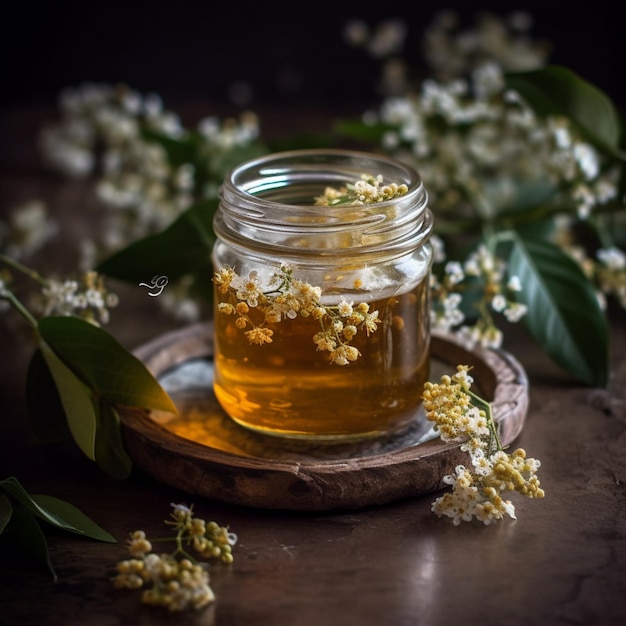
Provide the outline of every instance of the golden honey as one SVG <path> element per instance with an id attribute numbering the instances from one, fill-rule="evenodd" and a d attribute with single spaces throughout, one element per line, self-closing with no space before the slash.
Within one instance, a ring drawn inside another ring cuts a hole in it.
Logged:
<path id="1" fill-rule="evenodd" d="M 428 321 L 423 312 L 426 308 L 427 284 L 423 281 L 409 292 L 369 303 L 372 310 L 379 310 L 380 326 L 374 333 L 357 335 L 352 343 L 362 354 L 357 360 L 343 366 L 330 363 L 328 352 L 317 350 L 312 338 L 318 329 L 318 323 L 315 319 L 299 317 L 272 325 L 272 344 L 251 345 L 235 324 L 233 316 L 217 315 L 215 319 L 216 369 L 214 389 L 217 398 L 228 414 L 240 424 L 261 431 L 282 435 L 332 438 L 361 437 L 383 434 L 401 427 L 414 417 L 428 373 Z"/>
<path id="2" fill-rule="evenodd" d="M 237 423 L 252 430 L 278 436 L 316 440 L 351 440 L 383 435 L 405 427 L 418 418 L 423 386 L 429 374 L 429 276 L 433 253 L 428 241 L 433 219 L 426 205 L 427 195 L 416 172 L 388 158 L 356 152 L 303 150 L 264 157 L 237 167 L 225 181 L 214 225 L 218 237 L 213 254 L 214 269 L 231 268 L 240 279 L 237 288 L 222 288 L 216 281 L 214 324 L 215 353 L 214 394 L 225 412 Z M 308 203 L 327 185 L 352 181 L 362 172 L 373 171 L 408 186 L 407 198 L 360 207 L 313 207 Z M 342 303 L 357 307 L 360 302 L 376 317 L 375 329 L 362 327 L 348 340 L 353 357 L 340 363 L 315 340 L 322 326 L 314 311 L 334 309 Z M 266 306 L 253 294 L 279 294 L 275 279 L 282 266 L 288 266 L 299 283 L 317 288 L 318 301 L 304 316 L 301 311 L 268 316 Z M 269 341 L 252 343 L 245 332 L 261 327 Z M 254 291 L 246 293 L 246 284 Z"/>

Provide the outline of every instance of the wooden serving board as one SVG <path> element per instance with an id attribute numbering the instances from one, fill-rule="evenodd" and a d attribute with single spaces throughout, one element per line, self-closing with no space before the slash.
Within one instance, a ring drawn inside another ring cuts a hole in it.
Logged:
<path id="1" fill-rule="evenodd" d="M 239 426 L 227 417 L 218 404 L 212 392 L 212 325 L 197 324 L 164 335 L 138 348 L 135 353 L 168 391 L 179 411 L 179 416 L 153 411 L 125 410 L 120 413 L 126 447 L 135 464 L 158 481 L 195 495 L 238 505 L 276 509 L 305 510 L 356 509 L 434 492 L 444 487 L 442 477 L 469 460 L 458 444 L 444 444 L 433 432 L 426 420 L 416 418 L 414 427 L 386 438 L 348 443 L 314 444 L 257 434 Z M 500 350 L 467 349 L 451 337 L 434 334 L 431 343 L 431 380 L 438 381 L 441 374 L 454 372 L 457 364 L 472 365 L 473 389 L 492 402 L 494 416 L 499 425 L 503 445 L 511 443 L 522 430 L 528 406 L 528 381 L 524 370 L 512 355 Z"/>

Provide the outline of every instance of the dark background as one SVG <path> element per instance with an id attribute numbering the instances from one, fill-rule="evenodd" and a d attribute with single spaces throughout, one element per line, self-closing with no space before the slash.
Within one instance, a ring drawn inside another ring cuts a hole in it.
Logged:
<path id="1" fill-rule="evenodd" d="M 138 1 L 62 1 L 41 3 L 17 2 L 3 19 L 0 55 L 3 71 L 2 107 L 16 107 L 53 102 L 62 88 L 87 82 L 125 83 L 142 92 L 157 92 L 171 109 L 179 102 L 196 99 L 238 109 L 229 95 L 234 84 L 242 81 L 251 87 L 251 99 L 246 103 L 249 108 L 262 107 L 345 106 L 363 110 L 376 100 L 375 85 L 380 65 L 363 51 L 350 48 L 343 39 L 343 29 L 349 18 L 360 18 L 372 25 L 396 16 L 405 20 L 409 31 L 405 55 L 418 71 L 422 62 L 421 35 L 436 13 L 445 8 L 455 9 L 469 26 L 472 16 L 483 10 L 503 16 L 518 8 L 529 13 L 534 19 L 533 36 L 552 42 L 551 62 L 566 65 L 610 94 L 621 109 L 626 107 L 624 80 L 624 23 L 618 2 L 564 3 L 551 5 L 535 1 L 516 6 L 506 2 L 481 4 L 454 2 L 443 4 L 389 0 L 373 2 L 336 2 L 246 3 L 236 0 L 218 2 L 179 0 L 165 3 Z"/>

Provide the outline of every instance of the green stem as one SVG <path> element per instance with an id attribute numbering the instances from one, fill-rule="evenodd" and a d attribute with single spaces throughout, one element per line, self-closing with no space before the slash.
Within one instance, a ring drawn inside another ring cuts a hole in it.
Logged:
<path id="1" fill-rule="evenodd" d="M 0 298 L 4 298 L 10 302 L 14 309 L 20 313 L 33 328 L 36 328 L 38 323 L 35 318 L 14 294 L 10 290 L 6 289 L 2 296 Z"/>
<path id="2" fill-rule="evenodd" d="M 176 543 L 176 549 L 173 551 L 172 556 L 180 555 L 184 558 L 188 558 L 191 562 L 196 563 L 197 561 L 194 556 L 187 551 L 183 546 L 183 537 L 184 531 L 179 530 L 175 539 Z"/>
<path id="3" fill-rule="evenodd" d="M 45 279 L 36 271 L 31 269 L 12 258 L 0 253 L 0 262 L 2 262 L 39 283 L 39 284 L 43 285 L 47 285 Z"/>
<path id="4" fill-rule="evenodd" d="M 501 443 L 493 416 L 491 404 L 470 390 L 465 390 L 472 400 L 472 403 L 480 409 L 484 409 L 491 434 L 489 449 L 490 453 L 493 448 L 493 443 L 495 442 L 496 451 L 502 451 L 503 447 Z"/>

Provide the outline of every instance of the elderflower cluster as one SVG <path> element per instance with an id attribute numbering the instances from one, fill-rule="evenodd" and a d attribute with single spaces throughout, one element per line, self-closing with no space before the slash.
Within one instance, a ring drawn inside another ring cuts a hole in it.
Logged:
<path id="1" fill-rule="evenodd" d="M 469 78 L 458 78 L 448 83 L 438 83 L 434 79 L 424 80 L 416 94 L 385 99 L 377 114 L 368 113 L 367 122 L 381 122 L 391 128 L 383 135 L 382 145 L 391 155 L 417 166 L 441 220 L 474 216 L 495 217 L 499 211 L 520 201 L 518 196 L 521 182 L 529 188 L 550 182 L 557 198 L 562 198 L 575 205 L 581 218 L 588 218 L 595 207 L 603 205 L 617 196 L 618 169 L 604 167 L 599 153 L 581 137 L 569 120 L 558 117 L 540 118 L 518 94 L 505 88 L 502 68 L 492 63 L 476 68 Z"/>
<path id="2" fill-rule="evenodd" d="M 110 309 L 116 307 L 119 302 L 118 296 L 106 287 L 103 276 L 94 271 L 87 271 L 77 277 L 59 279 L 43 276 L 37 271 L 6 255 L 0 251 L 0 264 L 6 266 L 0 270 L 0 300 L 2 304 L 1 311 L 5 310 L 5 304 L 12 305 L 32 322 L 37 318 L 52 316 L 76 316 L 97 326 L 108 323 L 110 319 Z M 18 297 L 18 293 L 25 291 L 30 300 L 26 306 Z M 24 279 L 30 279 L 36 287 L 33 291 Z"/>
<path id="3" fill-rule="evenodd" d="M 596 296 L 602 309 L 606 309 L 607 303 L 607 296 L 614 296 L 622 308 L 626 308 L 626 253 L 615 246 L 600 248 L 595 252 L 595 259 L 589 256 L 586 250 L 581 246 L 565 244 L 564 248 L 579 265 L 596 289 Z"/>
<path id="4" fill-rule="evenodd" d="M 471 391 L 473 379 L 469 374 L 469 366 L 459 365 L 455 374 L 442 376 L 439 383 L 426 382 L 424 387 L 423 400 L 427 419 L 434 423 L 434 428 L 444 442 L 461 442 L 461 449 L 468 453 L 471 467 L 460 465 L 455 468 L 454 474 L 446 475 L 442 481 L 452 486 L 452 490 L 433 501 L 432 510 L 437 515 L 451 517 L 455 526 L 475 518 L 487 525 L 508 516 L 516 520 L 514 503 L 503 497 L 506 492 L 515 492 L 530 498 L 543 498 L 544 494 L 536 474 L 541 462 L 527 457 L 524 449 L 517 449 L 510 454 L 504 451 L 499 439 L 490 404 Z"/>
<path id="5" fill-rule="evenodd" d="M 425 33 L 424 53 L 434 77 L 442 81 L 447 81 L 460 75 L 469 73 L 473 68 L 482 64 L 487 60 L 496 59 L 500 65 L 508 71 L 520 71 L 536 69 L 544 65 L 551 46 L 545 41 L 536 42 L 531 36 L 532 18 L 527 12 L 517 11 L 503 18 L 484 12 L 480 14 L 471 29 L 464 29 L 458 15 L 454 11 L 446 10 L 437 14 Z"/>
<path id="6" fill-rule="evenodd" d="M 346 365 L 360 357 L 359 349 L 349 344 L 359 331 L 364 331 L 368 336 L 376 330 L 380 322 L 378 310 L 370 311 L 368 303 L 355 304 L 342 297 L 337 305 L 321 304 L 321 288 L 294 278 L 292 267 L 283 264 L 272 276 L 265 291 L 256 272 L 252 272 L 246 277 L 240 277 L 231 267 L 222 267 L 215 272 L 214 279 L 218 292 L 226 298 L 218 304 L 218 313 L 235 316 L 235 326 L 242 331 L 250 343 L 260 345 L 272 342 L 274 331 L 270 326 L 277 324 L 283 320 L 295 320 L 298 316 L 319 321 L 320 331 L 314 334 L 313 339 L 318 351 L 329 351 L 331 364 Z"/>
<path id="7" fill-rule="evenodd" d="M 439 223 L 477 216 L 488 220 L 503 210 L 520 204 L 528 190 L 539 189 L 547 182 L 554 188 L 553 203 L 558 206 L 566 202 L 575 206 L 582 220 L 617 196 L 619 169 L 611 166 L 579 132 L 568 118 L 557 116 L 539 117 L 519 94 L 505 87 L 504 72 L 537 69 L 545 65 L 550 47 L 529 37 L 530 17 L 521 12 L 504 19 L 484 13 L 471 29 L 461 30 L 459 16 L 449 11 L 440 14 L 425 32 L 424 55 L 430 70 L 429 77 L 417 84 L 407 82 L 403 92 L 387 91 L 379 108 L 364 113 L 363 120 L 368 125 L 381 125 L 388 129 L 382 134 L 381 146 L 389 154 L 417 167 L 429 193 L 433 206 L 437 206 Z"/>
<path id="8" fill-rule="evenodd" d="M 160 96 L 154 93 L 143 94 L 125 85 L 87 83 L 62 91 L 59 106 L 62 117 L 58 123 L 44 127 L 40 137 L 40 148 L 44 158 L 51 167 L 70 177 L 77 178 L 93 176 L 96 199 L 104 209 L 97 239 L 81 241 L 81 268 L 94 268 L 100 260 L 137 240 L 165 229 L 185 210 L 198 201 L 215 197 L 225 171 L 232 163 L 234 151 L 246 149 L 259 137 L 259 124 L 256 114 L 246 112 L 238 119 L 219 120 L 213 115 L 199 121 L 195 130 L 185 128 L 178 114 L 166 109 Z M 182 311 L 186 322 L 192 314 L 196 320 L 200 312 L 186 306 Z M 179 309 L 171 305 L 170 310 L 178 314 Z M 188 299 L 189 289 L 180 298 Z"/>
<path id="9" fill-rule="evenodd" d="M 172 519 L 164 522 L 173 527 L 176 533 L 175 539 L 167 538 L 176 542 L 176 549 L 171 553 L 156 554 L 153 550 L 153 544 L 164 539 L 148 539 L 144 531 L 139 530 L 132 533 L 127 545 L 131 558 L 118 562 L 113 583 L 117 589 L 144 589 L 142 599 L 144 603 L 165 608 L 174 612 L 192 609 L 200 609 L 214 601 L 215 595 L 209 584 L 209 575 L 205 564 L 198 563 L 185 549 L 184 545 L 191 545 L 201 556 L 220 560 L 225 563 L 232 563 L 232 547 L 237 541 L 237 536 L 214 522 L 207 523 L 204 519 L 194 517 L 192 508 L 185 505 L 172 503 Z"/>
<path id="10" fill-rule="evenodd" d="M 515 300 L 515 295 L 521 291 L 522 286 L 517 276 L 506 277 L 506 267 L 504 262 L 493 254 L 486 246 L 481 245 L 462 262 L 452 261 L 445 262 L 443 278 L 439 279 L 433 274 L 431 278 L 431 324 L 434 329 L 448 333 L 452 333 L 469 346 L 478 345 L 490 348 L 499 348 L 502 342 L 502 332 L 495 323 L 493 313 L 502 314 L 511 324 L 520 321 L 527 311 L 527 306 Z M 477 316 L 474 322 L 463 325 L 467 317 L 462 308 L 464 293 L 473 298 L 473 312 Z"/>
<path id="11" fill-rule="evenodd" d="M 375 176 L 367 174 L 363 174 L 360 180 L 339 188 L 327 187 L 322 195 L 315 198 L 315 206 L 333 206 L 343 204 L 358 206 L 388 201 L 401 196 L 407 193 L 408 189 L 406 184 L 397 184 L 393 182 L 383 184 L 383 179 L 382 175 Z"/>
<path id="12" fill-rule="evenodd" d="M 103 277 L 94 271 L 86 271 L 77 279 L 69 279 L 59 280 L 51 278 L 45 280 L 35 306 L 40 312 L 41 316 L 76 316 L 98 325 L 108 323 L 110 318 L 110 309 L 118 305 L 119 300 L 117 294 L 109 291 L 105 286 Z"/>
<path id="13" fill-rule="evenodd" d="M 46 205 L 40 200 L 35 199 L 19 205 L 13 208 L 5 220 L 0 219 L 0 250 L 5 254 L 17 260 L 23 260 L 31 256 L 35 253 L 58 232 L 58 224 L 50 218 Z"/>

